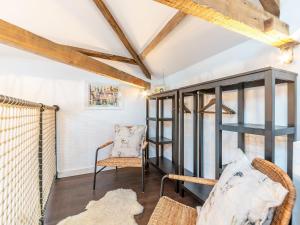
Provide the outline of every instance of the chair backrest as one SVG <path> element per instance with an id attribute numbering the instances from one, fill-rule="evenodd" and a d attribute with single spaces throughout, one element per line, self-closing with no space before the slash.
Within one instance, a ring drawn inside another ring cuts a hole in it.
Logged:
<path id="1" fill-rule="evenodd" d="M 142 138 L 142 142 L 145 141 L 146 138 L 147 128 L 148 130 L 147 125 L 143 125 L 145 126 L 145 131 Z M 124 127 L 131 128 L 135 125 L 128 125 Z"/>
<path id="2" fill-rule="evenodd" d="M 140 150 L 142 150 L 142 148 L 143 144 L 146 139 L 146 135 L 148 127 L 147 129 L 147 125 L 141 125 L 145 127 L 145 130 L 143 136 L 141 138 Z M 122 126 L 129 128 L 131 128 L 136 125 L 119 125 Z"/>
<path id="3" fill-rule="evenodd" d="M 274 164 L 268 161 L 261 159 L 257 158 L 253 160 L 252 165 L 258 170 L 266 175 L 274 181 L 280 183 L 289 191 L 284 201 L 281 206 L 277 207 L 271 225 L 288 225 L 290 221 L 292 213 L 293 208 L 295 203 L 296 195 L 296 190 L 294 185 L 292 181 L 286 172 L 285 172 L 280 168 Z"/>

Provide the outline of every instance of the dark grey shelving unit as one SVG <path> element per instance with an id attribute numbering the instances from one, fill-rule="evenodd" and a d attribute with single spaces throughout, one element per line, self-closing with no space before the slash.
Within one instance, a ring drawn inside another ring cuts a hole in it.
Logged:
<path id="1" fill-rule="evenodd" d="M 228 123 L 226 124 L 222 124 L 220 125 L 220 129 L 226 131 L 230 131 L 240 133 L 245 133 L 259 135 L 265 135 L 266 131 L 266 129 L 265 125 L 259 124 L 244 124 L 232 123 Z M 279 126 L 275 125 L 274 132 L 274 136 L 280 136 L 284 135 L 291 134 L 295 133 L 295 127 L 283 126 Z"/>
<path id="2" fill-rule="evenodd" d="M 158 118 L 159 121 L 171 121 L 174 119 L 172 118 Z M 147 119 L 147 120 L 151 121 L 155 121 L 158 120 L 154 117 L 150 117 L 148 118 Z"/>
<path id="3" fill-rule="evenodd" d="M 175 174 L 179 172 L 176 169 L 176 164 L 170 160 L 166 158 L 162 157 L 158 157 L 159 162 L 157 165 L 157 158 L 155 157 L 151 157 L 153 158 L 149 158 L 148 161 L 152 165 L 158 170 L 159 170 L 159 172 L 163 174 L 170 173 Z"/>
<path id="4" fill-rule="evenodd" d="M 178 126 L 178 115 L 179 105 L 178 90 L 173 90 L 148 96 L 146 104 L 146 120 L 148 129 L 147 134 L 147 141 L 155 145 L 155 156 L 150 158 L 147 154 L 147 162 L 151 164 L 163 174 L 172 173 L 178 174 Z M 164 117 L 164 101 L 168 99 L 172 101 L 172 117 Z M 172 138 L 167 138 L 164 136 L 165 122 L 172 122 Z M 167 159 L 164 155 L 164 144 L 172 144 L 172 160 Z M 155 117 L 149 115 L 149 101 L 155 101 L 156 108 L 155 111 Z M 150 121 L 155 122 L 155 133 L 154 137 L 149 137 L 149 127 L 151 126 Z"/>
<path id="5" fill-rule="evenodd" d="M 157 143 L 161 145 L 166 144 L 172 144 L 173 142 L 174 141 L 170 139 L 165 137 L 160 137 L 159 136 L 158 141 L 156 137 L 152 137 L 147 140 L 151 143 L 157 144 L 155 143 Z"/>
<path id="6" fill-rule="evenodd" d="M 279 69 L 269 67 L 219 79 L 197 84 L 179 89 L 179 94 L 180 102 L 183 103 L 186 96 L 193 96 L 193 135 L 194 139 L 193 144 L 194 153 L 193 168 L 193 172 L 185 170 L 184 161 L 184 104 L 180 104 L 180 152 L 179 173 L 183 175 L 196 176 L 203 177 L 203 153 L 204 149 L 203 142 L 203 114 L 198 112 L 198 108 L 203 108 L 203 96 L 206 94 L 214 95 L 216 99 L 215 110 L 215 172 L 215 177 L 219 179 L 222 169 L 222 131 L 238 132 L 238 136 L 237 140 L 239 149 L 245 150 L 245 133 L 250 134 L 261 135 L 265 137 L 265 159 L 274 162 L 275 160 L 275 136 L 287 135 L 287 172 L 292 179 L 293 175 L 293 143 L 296 137 L 296 84 L 297 74 Z M 244 123 L 244 109 L 245 101 L 244 92 L 246 88 L 258 87 L 263 86 L 265 90 L 264 98 L 265 100 L 265 124 L 248 124 Z M 277 126 L 275 123 L 275 86 L 282 83 L 287 83 L 288 113 L 288 124 L 285 126 Z M 225 91 L 231 91 L 235 89 L 238 93 L 238 119 L 237 123 L 222 124 L 222 93 Z M 200 200 L 204 201 L 210 192 L 209 188 L 193 184 L 183 183 L 180 186 L 182 196 L 186 190 L 190 192 Z"/>
<path id="7" fill-rule="evenodd" d="M 195 197 L 202 203 L 206 202 L 205 201 L 205 199 L 207 199 L 210 193 L 213 188 L 213 186 L 204 185 L 191 183 L 185 183 L 184 185 L 184 189 L 190 193 Z M 186 169 L 184 169 L 184 175 L 189 176 L 194 176 L 193 172 L 190 171 Z"/>

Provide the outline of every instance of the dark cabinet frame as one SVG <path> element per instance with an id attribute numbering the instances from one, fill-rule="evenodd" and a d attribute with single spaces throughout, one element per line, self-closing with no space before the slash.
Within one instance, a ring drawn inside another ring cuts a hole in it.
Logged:
<path id="1" fill-rule="evenodd" d="M 203 115 L 196 110 L 203 105 L 203 95 L 208 94 L 215 95 L 216 100 L 215 111 L 215 178 L 219 178 L 222 170 L 222 131 L 238 132 L 238 136 L 237 140 L 239 149 L 245 150 L 245 133 L 259 135 L 265 136 L 265 159 L 274 162 L 275 160 L 275 137 L 287 135 L 287 173 L 293 178 L 293 143 L 296 138 L 296 111 L 297 107 L 296 84 L 297 75 L 298 74 L 269 67 L 219 79 L 184 87 L 179 89 L 180 107 L 179 111 L 180 119 L 179 125 L 180 127 L 180 149 L 179 174 L 203 177 L 203 153 L 204 149 L 203 144 Z M 244 92 L 246 88 L 258 87 L 263 86 L 265 90 L 264 100 L 265 98 L 265 124 L 244 124 L 244 111 L 245 99 Z M 194 139 L 193 144 L 193 164 L 193 172 L 186 170 L 184 164 L 184 98 L 188 96 L 193 96 L 193 135 Z M 287 126 L 277 126 L 275 123 L 275 85 L 281 83 L 287 83 L 288 113 L 288 122 Z M 238 93 L 238 122 L 226 124 L 222 123 L 222 92 L 236 90 Z M 180 188 L 180 192 L 183 196 L 184 191 L 189 191 L 201 201 L 205 200 L 210 192 L 211 188 L 203 186 L 181 183 Z"/>

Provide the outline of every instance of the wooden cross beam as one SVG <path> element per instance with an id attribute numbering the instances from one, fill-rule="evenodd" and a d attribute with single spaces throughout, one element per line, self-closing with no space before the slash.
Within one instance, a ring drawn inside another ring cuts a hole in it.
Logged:
<path id="1" fill-rule="evenodd" d="M 186 14 L 180 11 L 178 11 L 170 20 L 162 29 L 147 46 L 140 55 L 143 59 L 144 58 L 161 42 L 172 30 L 174 30 L 177 25 L 186 17 Z"/>
<path id="2" fill-rule="evenodd" d="M 288 44 L 296 42 L 289 35 L 289 26 L 270 13 L 260 9 L 252 3 L 246 0 L 154 0 L 156 1 L 177 9 L 183 12 L 200 18 L 230 30 L 251 38 L 279 48 Z"/>
<path id="3" fill-rule="evenodd" d="M 112 54 L 106 53 L 101 52 L 93 50 L 83 48 L 71 46 L 65 45 L 68 47 L 73 49 L 74 50 L 84 54 L 88 56 L 105 59 L 113 61 L 116 61 L 130 64 L 137 65 L 136 61 L 134 59 Z"/>
<path id="4" fill-rule="evenodd" d="M 105 18 L 117 35 L 127 49 L 131 55 L 135 60 L 147 78 L 151 79 L 151 76 L 149 71 L 144 64 L 139 56 L 136 52 L 132 45 L 124 33 L 111 13 L 102 0 L 93 0 L 97 7 L 101 12 Z"/>
<path id="5" fill-rule="evenodd" d="M 111 66 L 94 59 L 71 48 L 63 45 L 58 44 L 47 39 L 30 32 L 17 26 L 0 19 L 0 42 L 7 45 L 27 51 L 62 63 L 66 64 L 91 72 L 104 76 L 123 81 L 132 85 L 137 86 L 143 88 L 150 88 L 150 83 L 115 68 Z"/>
<path id="6" fill-rule="evenodd" d="M 280 0 L 260 0 L 261 5 L 262 5 L 265 10 L 266 11 L 278 17 L 280 16 Z"/>

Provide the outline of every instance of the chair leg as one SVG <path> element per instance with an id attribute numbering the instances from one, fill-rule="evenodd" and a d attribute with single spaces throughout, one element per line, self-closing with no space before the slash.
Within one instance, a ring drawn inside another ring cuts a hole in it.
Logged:
<path id="1" fill-rule="evenodd" d="M 147 149 L 145 156 L 145 170 L 148 171 L 149 171 L 150 168 L 148 158 L 149 160 L 149 150 Z"/>
<path id="2" fill-rule="evenodd" d="M 93 186 L 93 190 L 95 190 L 96 182 L 97 168 L 98 153 L 98 151 L 101 149 L 99 148 L 98 147 L 95 153 L 94 169 L 94 177 Z"/>
<path id="3" fill-rule="evenodd" d="M 93 188 L 93 190 L 95 190 L 96 182 L 97 170 L 97 166 L 95 163 L 94 175 Z"/>
<path id="4" fill-rule="evenodd" d="M 94 175 L 94 179 L 93 190 L 95 190 L 96 182 L 96 178 L 97 174 L 104 170 L 106 167 L 107 166 L 104 166 L 100 169 L 97 171 L 97 166 L 95 166 Z"/>
<path id="5" fill-rule="evenodd" d="M 145 170 L 144 172 L 144 166 L 142 166 L 142 192 L 144 192 L 145 187 L 144 189 L 145 184 L 144 179 L 144 174 Z"/>
<path id="6" fill-rule="evenodd" d="M 116 165 L 115 170 L 116 168 L 116 173 L 118 171 L 118 167 Z"/>
<path id="7" fill-rule="evenodd" d="M 142 151 L 142 172 L 141 170 L 142 174 L 142 192 L 144 192 L 144 190 L 145 188 L 144 189 L 145 184 L 144 180 L 145 170 L 145 166 L 146 156 L 144 155 L 144 151 Z"/>

